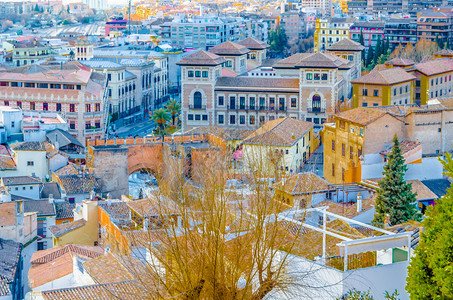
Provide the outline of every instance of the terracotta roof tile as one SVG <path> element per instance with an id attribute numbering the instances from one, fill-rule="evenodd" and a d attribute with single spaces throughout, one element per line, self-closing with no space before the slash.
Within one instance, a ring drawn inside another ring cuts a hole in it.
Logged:
<path id="1" fill-rule="evenodd" d="M 322 178 L 312 173 L 301 173 L 294 175 L 284 181 L 283 188 L 280 183 L 275 184 L 275 189 L 281 189 L 285 192 L 292 195 L 300 195 L 310 193 L 314 193 L 318 192 L 323 191 L 335 190 L 335 188 L 331 188 L 328 182 Z"/>
<path id="2" fill-rule="evenodd" d="M 54 237 L 60 237 L 66 234 L 83 226 L 87 223 L 87 221 L 83 219 L 79 219 L 81 220 L 74 221 L 69 223 L 51 226 L 50 225 L 49 229 Z"/>
<path id="3" fill-rule="evenodd" d="M 16 185 L 20 185 L 39 184 L 43 182 L 39 179 L 40 178 L 29 176 L 15 176 L 13 177 L 1 177 L 1 179 L 3 183 L 3 185 L 7 186 Z"/>
<path id="4" fill-rule="evenodd" d="M 65 201 L 63 202 L 55 202 L 56 214 L 56 218 L 57 220 L 64 219 L 69 219 L 74 217 L 74 214 L 75 204 L 73 204 Z"/>
<path id="5" fill-rule="evenodd" d="M 371 71 L 371 72 L 352 81 L 350 83 L 363 84 L 377 84 L 390 85 L 404 82 L 414 80 L 417 78 L 415 76 L 398 67 L 395 68 L 391 68 L 380 70 L 375 69 Z"/>
<path id="6" fill-rule="evenodd" d="M 337 117 L 343 119 L 356 123 L 363 125 L 367 125 L 372 122 L 383 116 L 388 113 L 386 111 L 370 108 L 355 108 L 341 113 L 337 115 Z"/>
<path id="7" fill-rule="evenodd" d="M 284 146 L 291 146 L 297 142 L 301 138 L 311 129 L 314 127 L 314 123 L 305 121 L 298 120 L 287 117 L 285 118 L 280 118 L 275 120 L 269 121 L 263 125 L 243 141 L 243 144 L 273 145 Z"/>
<path id="8" fill-rule="evenodd" d="M 214 53 L 220 56 L 225 55 L 243 55 L 248 53 L 251 51 L 246 47 L 244 46 L 230 41 L 226 41 L 209 49 L 209 52 Z"/>
<path id="9" fill-rule="evenodd" d="M 417 200 L 421 201 L 422 200 L 427 200 L 438 199 L 437 195 L 433 192 L 425 185 L 419 180 L 412 180 L 406 182 L 412 184 L 412 191 L 417 193 L 417 197 L 416 195 Z"/>
<path id="10" fill-rule="evenodd" d="M 152 197 L 147 198 L 149 199 L 136 200 L 127 202 L 127 204 L 130 208 L 132 210 L 141 216 L 158 216 L 162 215 L 175 214 L 177 213 L 176 204 L 171 200 L 163 198 L 159 199 Z"/>
<path id="11" fill-rule="evenodd" d="M 15 275 L 18 269 L 21 257 L 22 245 L 12 240 L 0 239 L 0 280 L 8 282 L 11 285 L 15 279 Z"/>
<path id="12" fill-rule="evenodd" d="M 445 58 L 441 59 L 433 60 L 416 64 L 415 67 L 417 70 L 429 76 L 432 75 L 439 74 L 447 72 L 452 72 L 453 70 L 453 61 L 447 58 Z"/>
<path id="13" fill-rule="evenodd" d="M 16 151 L 46 151 L 46 147 L 44 142 L 39 142 L 32 141 L 28 142 L 22 142 L 14 144 L 11 145 L 11 148 Z"/>
<path id="14" fill-rule="evenodd" d="M 310 53 L 297 53 L 287 58 L 278 61 L 272 66 L 275 68 L 295 68 L 295 65 L 299 63 L 302 59 L 312 54 Z"/>
<path id="15" fill-rule="evenodd" d="M 97 180 L 93 174 L 79 174 L 75 175 L 60 175 L 59 178 L 62 187 L 66 192 L 66 194 L 88 194 L 93 190 L 97 190 L 100 186 Z"/>
<path id="16" fill-rule="evenodd" d="M 307 56 L 302 58 L 300 62 L 295 65 L 295 67 L 304 68 L 344 68 L 348 69 L 352 67 L 353 62 L 344 59 L 333 54 L 325 53 L 318 52 Z"/>
<path id="17" fill-rule="evenodd" d="M 58 176 L 67 175 L 77 175 L 79 172 L 75 164 L 69 163 L 69 164 L 55 171 L 54 170 L 54 174 Z"/>
<path id="18" fill-rule="evenodd" d="M 67 251 L 66 253 L 56 258 L 50 263 L 36 265 L 31 267 L 29 271 L 28 276 L 31 288 L 33 289 L 42 285 L 58 279 L 73 273 L 73 262 L 71 254 Z"/>
<path id="19" fill-rule="evenodd" d="M 86 258 L 93 258 L 103 254 L 104 250 L 100 247 L 96 246 L 90 246 L 71 244 L 65 246 L 38 251 L 34 252 L 30 261 L 30 263 L 34 265 L 47 263 L 69 252 L 79 257 Z"/>
<path id="20" fill-rule="evenodd" d="M 269 47 L 266 43 L 258 40 L 252 37 L 249 37 L 245 39 L 238 42 L 238 44 L 239 44 L 246 47 L 247 48 L 253 50 L 261 50 L 265 49 Z"/>
<path id="21" fill-rule="evenodd" d="M 86 261 L 83 264 L 84 269 L 88 272 L 95 282 L 99 284 L 111 283 L 120 282 L 126 281 L 134 279 L 133 275 L 119 262 L 115 256 L 110 253 L 109 254 L 100 256 L 96 258 Z"/>
<path id="22" fill-rule="evenodd" d="M 225 62 L 225 59 L 213 53 L 208 52 L 203 50 L 200 50 L 186 56 L 176 64 L 179 65 L 199 65 L 214 66 L 219 65 Z"/>
<path id="23" fill-rule="evenodd" d="M 394 66 L 411 66 L 415 64 L 415 62 L 411 60 L 400 57 L 397 57 L 387 62 L 390 64 Z"/>
<path id="24" fill-rule="evenodd" d="M 116 283 L 92 285 L 61 289 L 57 289 L 48 291 L 43 291 L 42 294 L 44 300 L 109 300 L 113 299 L 134 300 L 149 299 L 147 292 L 141 289 L 137 283 L 131 282 L 123 282 L 121 283 Z"/>
<path id="25" fill-rule="evenodd" d="M 45 216 L 54 216 L 56 215 L 55 210 L 55 205 L 47 200 L 26 200 L 28 201 L 23 201 L 24 208 L 24 212 L 28 213 L 29 212 L 37 212 L 38 217 Z"/>
<path id="26" fill-rule="evenodd" d="M 359 43 L 346 38 L 333 44 L 329 47 L 328 46 L 328 51 L 361 51 L 366 48 Z"/>

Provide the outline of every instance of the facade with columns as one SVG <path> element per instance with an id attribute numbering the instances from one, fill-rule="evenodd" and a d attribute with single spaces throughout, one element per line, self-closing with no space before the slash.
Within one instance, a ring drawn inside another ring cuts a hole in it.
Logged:
<path id="1" fill-rule="evenodd" d="M 247 71 L 250 64 L 250 56 L 245 67 L 241 66 L 240 61 L 251 53 L 249 48 L 230 42 L 226 42 L 215 47 L 208 52 L 201 50 L 187 56 L 178 63 L 182 68 L 182 130 L 186 131 L 196 127 L 217 126 L 231 128 L 254 129 L 266 122 L 283 117 L 289 117 L 312 122 L 319 126 L 326 121 L 328 115 L 334 113 L 339 102 L 350 98 L 352 89 L 349 82 L 357 77 L 355 62 L 330 53 L 299 53 L 279 61 L 272 66 L 276 76 L 268 77 L 258 77 L 246 75 L 251 73 L 242 72 L 241 67 Z M 358 55 L 355 51 L 351 50 L 351 55 Z M 229 58 L 232 63 L 228 63 Z"/>

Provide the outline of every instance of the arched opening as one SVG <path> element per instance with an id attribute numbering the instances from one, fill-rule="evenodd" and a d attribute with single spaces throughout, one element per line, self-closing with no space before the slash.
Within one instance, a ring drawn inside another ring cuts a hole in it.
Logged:
<path id="1" fill-rule="evenodd" d="M 321 97 L 317 94 L 313 96 L 312 101 L 312 111 L 316 113 L 317 112 L 321 112 Z"/>
<path id="2" fill-rule="evenodd" d="M 201 109 L 202 107 L 202 96 L 200 92 L 195 92 L 193 98 L 194 106 L 193 104 L 195 110 L 196 109 Z"/>
<path id="3" fill-rule="evenodd" d="M 140 169 L 129 175 L 128 184 L 129 182 L 129 194 L 135 199 L 142 199 L 147 197 L 151 195 L 153 191 L 155 191 L 159 188 L 158 183 L 156 179 L 151 170 L 147 169 Z"/>

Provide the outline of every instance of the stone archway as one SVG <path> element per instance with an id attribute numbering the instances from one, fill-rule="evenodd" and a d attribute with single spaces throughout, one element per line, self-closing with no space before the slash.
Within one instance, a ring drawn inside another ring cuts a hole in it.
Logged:
<path id="1" fill-rule="evenodd" d="M 157 178 L 161 175 L 162 171 L 163 159 L 163 144 L 143 144 L 141 145 L 132 145 L 128 146 L 127 161 L 128 159 L 128 171 L 129 175 L 139 171 L 145 171 L 153 175 Z"/>

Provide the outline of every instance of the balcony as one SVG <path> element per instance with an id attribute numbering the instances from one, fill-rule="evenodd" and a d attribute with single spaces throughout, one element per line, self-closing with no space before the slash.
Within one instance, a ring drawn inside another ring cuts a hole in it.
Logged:
<path id="1" fill-rule="evenodd" d="M 190 105 L 189 103 L 189 109 L 194 110 L 206 110 L 206 105 Z"/>
<path id="2" fill-rule="evenodd" d="M 84 134 L 86 135 L 95 134 L 103 133 L 103 129 L 101 128 L 88 128 L 90 129 L 85 128 L 84 130 Z"/>
<path id="3" fill-rule="evenodd" d="M 308 113 L 312 113 L 316 114 L 321 113 L 325 113 L 325 109 L 323 108 L 308 108 L 307 111 Z"/>

